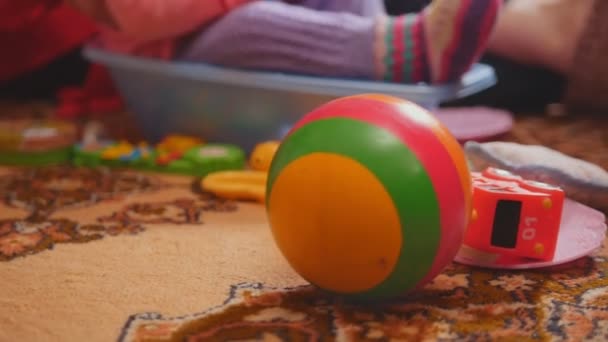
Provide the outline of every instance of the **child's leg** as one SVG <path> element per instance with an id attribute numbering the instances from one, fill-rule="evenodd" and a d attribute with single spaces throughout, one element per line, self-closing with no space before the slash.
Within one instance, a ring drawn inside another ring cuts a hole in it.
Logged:
<path id="1" fill-rule="evenodd" d="M 313 9 L 322 11 L 339 12 L 346 12 L 366 17 L 374 17 L 385 14 L 384 0 L 303 0 L 297 4 Z"/>
<path id="2" fill-rule="evenodd" d="M 257 1 L 232 11 L 200 34 L 183 52 L 181 59 L 211 63 L 240 68 L 263 69 L 324 76 L 370 78 L 374 78 L 374 57 L 372 48 L 374 39 L 374 19 L 343 12 L 333 12 L 317 10 L 297 5 L 292 5 L 277 1 Z"/>
<path id="3" fill-rule="evenodd" d="M 459 79 L 477 59 L 484 49 L 502 0 L 436 0 L 420 14 L 395 17 L 372 18 L 343 13 L 322 11 L 276 2 L 256 2 L 233 11 L 200 35 L 185 50 L 181 59 L 219 64 L 234 67 L 272 70 L 325 76 L 381 79 L 394 82 L 413 83 L 420 82 L 443 83 Z"/>

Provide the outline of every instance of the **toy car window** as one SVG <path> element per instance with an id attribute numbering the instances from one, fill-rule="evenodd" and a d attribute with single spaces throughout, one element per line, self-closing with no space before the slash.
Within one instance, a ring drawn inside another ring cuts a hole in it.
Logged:
<path id="1" fill-rule="evenodd" d="M 520 216 L 522 207 L 522 201 L 504 200 L 499 200 L 496 206 L 492 231 L 491 242 L 492 246 L 507 248 L 515 248 L 519 229 Z"/>

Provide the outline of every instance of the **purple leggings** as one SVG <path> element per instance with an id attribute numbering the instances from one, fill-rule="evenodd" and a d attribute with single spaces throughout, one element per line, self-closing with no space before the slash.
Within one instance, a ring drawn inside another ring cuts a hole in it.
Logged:
<path id="1" fill-rule="evenodd" d="M 260 0 L 237 8 L 193 38 L 182 50 L 177 59 L 193 62 L 202 62 L 238 68 L 279 71 L 322 76 L 354 78 L 373 78 L 375 69 L 374 50 L 376 16 L 385 14 L 383 0 L 305 0 L 296 6 L 279 1 Z"/>

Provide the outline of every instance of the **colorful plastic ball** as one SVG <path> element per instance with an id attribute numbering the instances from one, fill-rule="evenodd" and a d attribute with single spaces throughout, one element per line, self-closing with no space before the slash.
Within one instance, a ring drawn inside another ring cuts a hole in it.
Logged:
<path id="1" fill-rule="evenodd" d="M 266 202 L 268 218 L 276 244 L 294 270 L 306 280 L 327 291 L 363 299 L 373 299 L 400 296 L 431 281 L 453 260 L 461 245 L 471 206 L 471 178 L 463 150 L 454 137 L 432 114 L 414 103 L 385 95 L 367 94 L 341 98 L 325 104 L 303 117 L 285 137 L 273 160 L 268 177 Z"/>

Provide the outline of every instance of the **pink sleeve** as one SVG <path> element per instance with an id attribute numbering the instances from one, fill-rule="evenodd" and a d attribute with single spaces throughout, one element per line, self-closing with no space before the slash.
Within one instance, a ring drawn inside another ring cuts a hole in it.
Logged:
<path id="1" fill-rule="evenodd" d="M 48 14 L 48 12 L 61 3 L 56 0 L 17 0 L 0 0 L 0 31 L 9 32 L 26 28 L 38 19 L 42 18 Z"/>
<path id="2" fill-rule="evenodd" d="M 191 32 L 207 22 L 217 18 L 233 8 L 253 0 L 106 0 L 108 8 L 122 32 L 140 41 L 151 41 L 177 37 Z"/>

